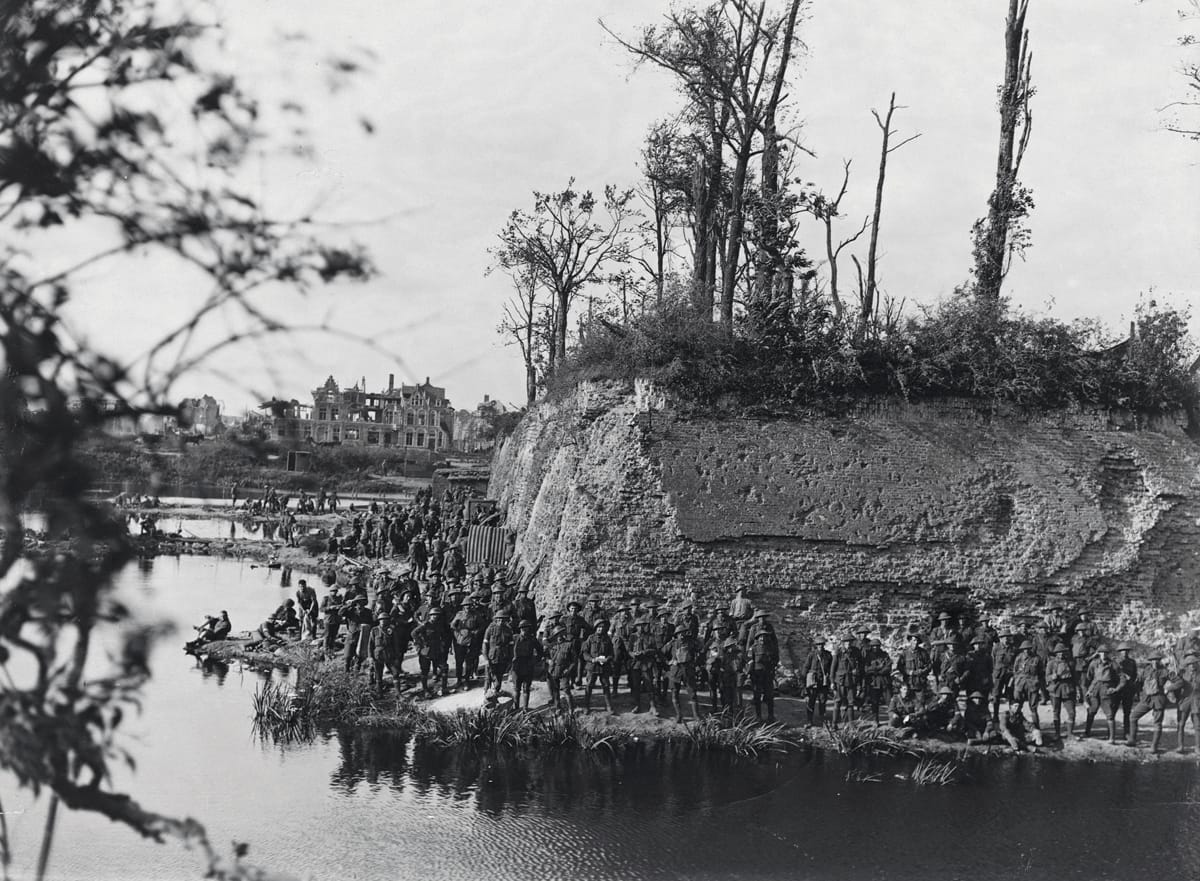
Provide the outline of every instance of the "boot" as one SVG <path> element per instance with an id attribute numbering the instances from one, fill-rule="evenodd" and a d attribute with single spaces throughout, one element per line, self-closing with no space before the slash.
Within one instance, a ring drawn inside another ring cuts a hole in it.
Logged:
<path id="1" fill-rule="evenodd" d="M 1059 720 L 1055 719 L 1053 723 L 1054 732 L 1054 736 L 1057 741 L 1061 741 L 1061 725 Z"/>
<path id="2" fill-rule="evenodd" d="M 1133 722 L 1126 725 L 1126 729 L 1129 733 L 1129 738 L 1125 741 L 1125 745 L 1129 747 L 1138 747 L 1138 722 Z"/>
<path id="3" fill-rule="evenodd" d="M 1154 756 L 1160 754 L 1159 744 L 1162 736 L 1162 730 L 1161 726 L 1156 725 L 1152 734 L 1151 747 L 1151 752 Z"/>
<path id="4" fill-rule="evenodd" d="M 606 710 L 609 714 L 613 714 L 613 709 L 610 696 L 607 692 L 604 695 L 604 699 Z"/>

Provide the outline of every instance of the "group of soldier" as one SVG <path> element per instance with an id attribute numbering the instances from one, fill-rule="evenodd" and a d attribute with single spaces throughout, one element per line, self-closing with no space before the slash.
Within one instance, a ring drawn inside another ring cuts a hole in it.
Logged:
<path id="1" fill-rule="evenodd" d="M 406 575 L 331 591 L 319 605 L 315 591 L 302 580 L 295 601 L 289 600 L 259 629 L 264 638 L 289 629 L 320 640 L 328 656 L 340 652 L 347 670 L 368 669 L 374 687 L 382 690 L 389 677 L 401 688 L 401 665 L 411 648 L 417 660 L 421 691 L 448 693 L 452 662 L 455 689 L 468 689 L 480 680 L 492 695 L 510 678 L 516 705 L 528 707 L 534 678 L 545 675 L 553 708 L 574 708 L 577 690 L 587 711 L 597 690 L 609 712 L 623 679 L 636 713 L 668 703 L 680 721 L 687 701 L 698 719 L 705 690 L 711 711 L 742 709 L 747 688 L 755 717 L 773 722 L 780 646 L 768 612 L 755 608 L 741 589 L 729 604 L 701 610 L 690 600 L 673 605 L 636 597 L 606 608 L 599 595 L 569 601 L 563 609 L 540 613 L 526 583 L 488 568 L 466 579 L 457 541 L 444 550 L 441 567 L 411 568 Z M 989 619 L 944 611 L 930 629 L 917 621 L 893 636 L 893 652 L 865 625 L 836 638 L 817 638 L 798 667 L 796 685 L 806 701 L 806 725 L 840 724 L 863 720 L 887 723 L 902 736 L 953 737 L 975 743 L 1003 742 L 1021 750 L 1043 744 L 1041 708 L 1048 704 L 1054 739 L 1089 738 L 1098 716 L 1103 718 L 1109 742 L 1117 742 L 1119 721 L 1125 743 L 1136 746 L 1140 720 L 1150 715 L 1152 752 L 1160 751 L 1166 709 L 1176 705 L 1180 750 L 1189 720 L 1200 745 L 1200 635 L 1197 627 L 1168 653 L 1148 651 L 1139 663 L 1130 643 L 1109 644 L 1084 612 L 1068 617 L 1052 606 L 1041 620 L 1012 623 L 999 632 Z M 428 496 L 417 503 L 416 512 L 438 518 Z M 439 526 L 434 535 L 443 542 L 449 537 Z"/>

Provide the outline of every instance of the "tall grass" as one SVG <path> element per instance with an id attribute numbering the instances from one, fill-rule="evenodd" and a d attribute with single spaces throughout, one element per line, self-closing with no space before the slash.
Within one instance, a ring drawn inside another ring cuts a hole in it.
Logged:
<path id="1" fill-rule="evenodd" d="M 707 716 L 703 720 L 688 726 L 682 740 L 698 751 L 731 751 L 738 755 L 755 757 L 764 752 L 781 752 L 798 745 L 800 741 L 781 723 L 760 724 L 753 717 L 741 713 L 734 715 L 721 714 Z"/>
<path id="2" fill-rule="evenodd" d="M 913 782 L 919 785 L 943 786 L 958 782 L 961 776 L 962 766 L 958 760 L 940 760 L 930 756 L 924 756 L 918 762 L 909 778 Z"/>
<path id="3" fill-rule="evenodd" d="M 877 754 L 894 755 L 912 752 L 891 729 L 875 726 L 871 723 L 861 721 L 856 723 L 840 727 L 826 723 L 825 728 L 832 748 L 842 755 L 865 754 Z"/>

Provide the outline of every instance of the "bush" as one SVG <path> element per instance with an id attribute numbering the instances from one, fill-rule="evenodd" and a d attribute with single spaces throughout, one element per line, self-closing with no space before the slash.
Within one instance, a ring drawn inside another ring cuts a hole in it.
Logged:
<path id="1" fill-rule="evenodd" d="M 1183 410 L 1197 412 L 1198 390 L 1188 368 L 1196 350 L 1187 334 L 1188 313 L 1149 302 L 1137 307 L 1135 338 L 1118 340 L 1092 320 L 1072 323 L 1015 312 L 1004 303 L 984 307 L 963 290 L 933 309 L 859 336 L 818 305 L 767 329 L 742 321 L 731 334 L 677 302 L 618 326 L 596 322 L 550 380 L 551 395 L 570 391 L 583 379 L 654 380 L 686 402 L 738 404 L 743 408 L 809 406 L 840 409 L 867 396 L 898 396 L 912 400 L 959 397 L 1042 410 L 1078 406 L 1118 408 L 1153 414 Z"/>

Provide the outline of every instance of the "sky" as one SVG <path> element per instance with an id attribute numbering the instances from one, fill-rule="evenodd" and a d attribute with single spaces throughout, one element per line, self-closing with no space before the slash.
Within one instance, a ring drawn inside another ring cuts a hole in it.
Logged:
<path id="1" fill-rule="evenodd" d="M 283 289 L 263 293 L 264 308 L 301 327 L 331 326 L 334 333 L 305 331 L 229 350 L 175 387 L 179 395 L 212 394 L 234 414 L 271 396 L 311 401 L 310 392 L 331 375 L 347 387 L 363 378 L 371 389 L 429 378 L 459 407 L 473 408 L 486 395 L 519 406 L 524 398 L 521 356 L 495 332 L 509 284 L 502 274 L 487 275 L 489 250 L 510 211 L 531 204 L 531 191 L 561 189 L 573 176 L 581 189 L 634 184 L 638 151 L 647 127 L 680 107 L 671 81 L 657 70 L 636 68 L 597 21 L 626 36 L 661 19 L 669 4 L 653 0 L 511 0 L 224 0 L 220 59 L 270 108 L 298 97 L 308 108 L 302 120 L 281 111 L 263 114 L 277 143 L 297 121 L 310 129 L 318 149 L 304 161 L 266 151 L 246 169 L 252 190 L 281 215 L 316 205 L 337 235 L 353 234 L 371 248 L 380 276 L 364 285 L 340 284 L 301 296 Z M 1004 289 L 1017 306 L 1067 319 L 1093 315 L 1122 328 L 1144 292 L 1180 305 L 1200 301 L 1200 145 L 1165 130 L 1170 104 L 1185 94 L 1174 0 L 1032 0 L 1028 21 L 1034 58 L 1034 131 L 1021 177 L 1034 190 L 1033 247 L 1011 273 Z M 846 220 L 855 227 L 870 210 L 880 141 L 871 108 L 884 109 L 895 90 L 899 136 L 922 135 L 890 157 L 880 237 L 882 287 L 911 310 L 946 296 L 969 275 L 971 225 L 983 212 L 994 177 L 997 128 L 995 93 L 1003 71 L 1004 0 L 812 0 L 800 30 L 806 48 L 788 90 L 802 142 L 814 153 L 796 168 L 802 178 L 836 191 L 844 158 L 853 160 Z M 111 263 L 89 273 L 68 318 L 96 344 L 129 359 L 179 321 L 201 293 L 194 280 L 163 261 L 142 258 Z M 331 90 L 331 57 L 369 59 L 365 72 Z M 819 256 L 822 230 L 814 221 L 800 240 Z M 207 328 L 201 343 L 228 333 L 221 321 Z"/>

